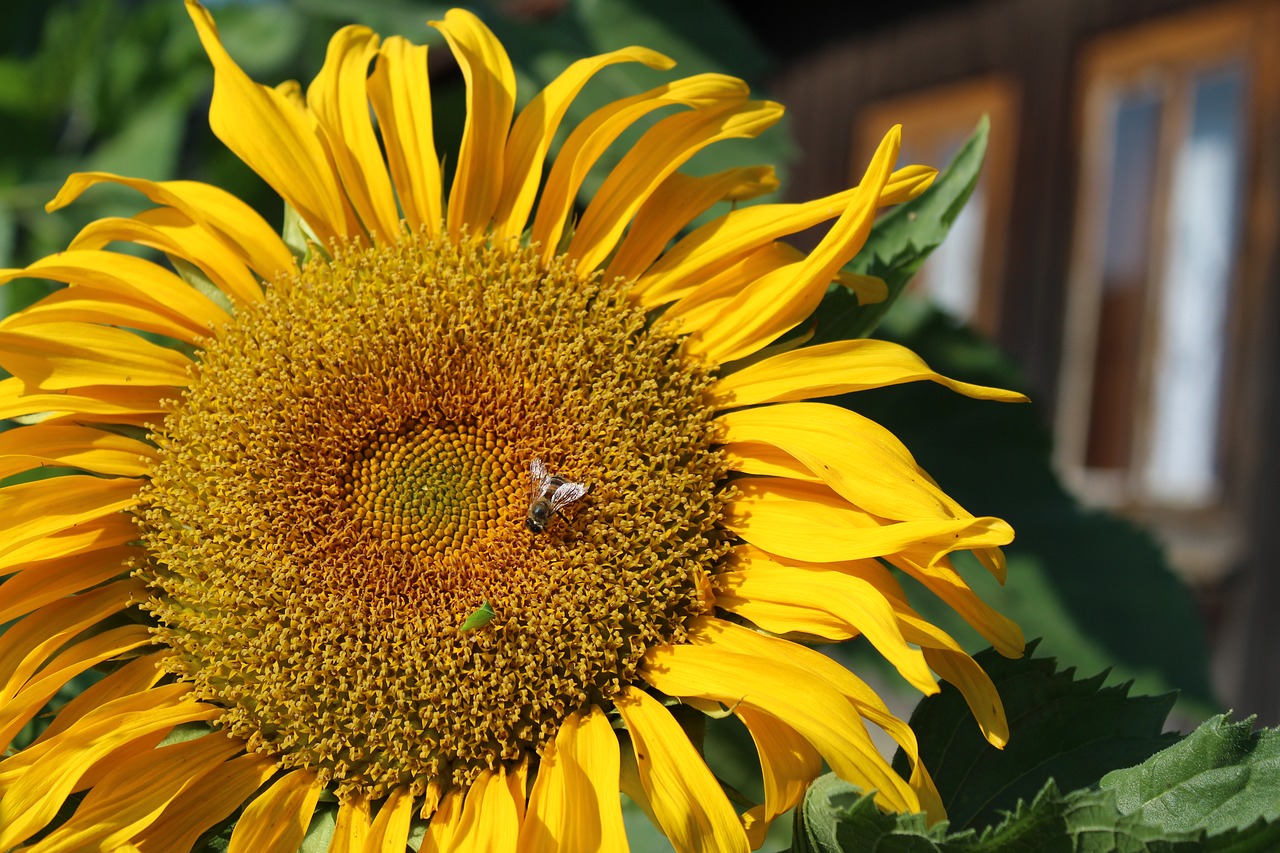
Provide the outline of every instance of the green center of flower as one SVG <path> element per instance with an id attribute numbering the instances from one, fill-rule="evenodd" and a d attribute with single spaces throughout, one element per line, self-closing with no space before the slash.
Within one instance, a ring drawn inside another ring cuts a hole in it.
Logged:
<path id="1" fill-rule="evenodd" d="M 194 383 L 154 435 L 161 452 L 139 513 L 150 560 L 138 572 L 152 584 L 160 638 L 174 650 L 169 667 L 203 698 L 226 707 L 219 724 L 290 766 L 314 767 L 342 788 L 379 796 L 397 784 L 437 793 L 470 782 L 484 768 L 530 756 L 551 741 L 566 716 L 631 684 L 647 648 L 685 640 L 684 624 L 707 607 L 702 590 L 728 548 L 717 524 L 726 498 L 726 464 L 715 450 L 708 371 L 682 358 L 678 342 L 625 300 L 623 285 L 580 280 L 565 266 L 544 267 L 532 253 L 409 239 L 394 247 L 343 250 L 274 287 L 204 350 Z M 584 484 L 586 495 L 551 514 L 541 533 L 526 526 L 532 504 L 561 480 Z M 482 627 L 463 631 L 463 623 L 487 601 L 496 615 Z M 529 476 L 535 458 L 547 468 L 540 483 Z"/>

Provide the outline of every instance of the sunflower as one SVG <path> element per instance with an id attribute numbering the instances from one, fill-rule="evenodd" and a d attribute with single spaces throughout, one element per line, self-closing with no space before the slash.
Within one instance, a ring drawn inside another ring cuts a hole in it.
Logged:
<path id="1" fill-rule="evenodd" d="M 333 815 L 331 850 L 625 850 L 620 785 L 680 850 L 734 851 L 760 845 L 771 820 L 796 805 L 824 762 L 889 810 L 944 814 L 910 728 L 857 676 L 794 638 L 865 639 L 924 695 L 945 679 L 961 689 L 988 741 L 1001 746 L 1008 730 L 993 684 L 953 639 L 913 611 L 897 577 L 914 577 L 1009 657 L 1022 653 L 1020 630 L 979 600 L 951 564 L 952 552 L 970 551 L 1001 581 L 1008 524 L 968 513 L 933 482 L 893 434 L 856 413 L 812 399 L 924 379 L 975 397 L 1015 401 L 1019 395 L 942 378 L 904 347 L 868 339 L 810 345 L 794 334 L 833 283 L 883 299 L 883 283 L 840 272 L 865 241 L 878 208 L 918 196 L 935 175 L 928 167 L 894 169 L 900 133 L 889 131 L 857 187 L 807 203 L 736 207 L 679 236 L 704 211 L 773 190 L 773 171 L 756 166 L 695 177 L 678 169 L 711 142 L 760 134 L 783 112 L 727 75 L 692 75 L 602 107 L 568 132 L 553 165 L 547 155 L 572 99 L 602 67 L 630 61 L 666 71 L 670 59 L 636 46 L 573 63 L 516 115 L 514 71 L 503 48 L 476 16 L 456 9 L 437 22 L 467 82 L 467 118 L 447 194 L 434 141 L 425 48 L 354 25 L 337 32 L 310 87 L 257 85 L 226 54 L 209 13 L 191 0 L 187 7 L 214 67 L 213 132 L 286 202 L 288 242 L 237 197 L 202 183 L 74 174 L 48 208 L 59 209 L 99 182 L 127 185 L 155 205 L 133 217 L 94 221 L 63 252 L 1 275 L 39 277 L 68 285 L 0 323 L 0 416 L 23 422 L 0 436 L 0 474 L 50 466 L 74 471 L 0 489 L 0 624 L 0 730 L 7 745 L 79 673 L 106 674 L 57 711 L 37 738 L 0 759 L 0 849 L 178 851 L 231 826 L 230 850 L 295 851 L 317 812 Z M 758 747 L 765 801 L 739 813 L 689 735 L 701 714 L 740 719 Z M 576 219 L 574 200 L 601 153 L 645 116 L 651 121 Z M 909 779 L 897 775 L 873 744 L 867 724 L 887 732 L 910 760 Z M 806 256 L 779 239 L 834 219 L 824 239 Z M 149 248 L 167 264 L 105 248 L 114 241 Z"/>

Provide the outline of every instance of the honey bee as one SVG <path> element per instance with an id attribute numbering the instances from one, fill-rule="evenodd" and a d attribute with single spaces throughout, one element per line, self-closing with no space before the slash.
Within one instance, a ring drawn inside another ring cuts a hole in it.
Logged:
<path id="1" fill-rule="evenodd" d="M 530 476 L 532 483 L 531 500 L 526 519 L 526 524 L 529 530 L 538 534 L 543 531 L 555 513 L 567 505 L 583 497 L 588 487 L 551 474 L 540 459 L 533 459 L 530 465 Z"/>

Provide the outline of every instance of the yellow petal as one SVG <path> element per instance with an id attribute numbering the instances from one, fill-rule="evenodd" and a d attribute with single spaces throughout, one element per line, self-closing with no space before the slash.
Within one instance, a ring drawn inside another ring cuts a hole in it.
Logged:
<path id="1" fill-rule="evenodd" d="M 328 853 L 364 853 L 371 826 L 371 812 L 368 798 L 359 792 L 340 800 L 338 812 Z"/>
<path id="2" fill-rule="evenodd" d="M 895 126 L 883 140 L 848 206 L 821 241 L 802 261 L 767 275 L 747 287 L 685 342 L 685 352 L 716 365 L 751 354 L 809 317 L 842 267 L 860 251 L 868 236 L 883 192 L 898 154 L 901 129 Z"/>
<path id="3" fill-rule="evenodd" d="M 525 808 L 524 774 L 518 770 L 510 772 L 500 764 L 496 769 L 483 770 L 468 790 L 462 812 L 456 826 L 451 848 L 462 853 L 502 853 L 516 850 Z"/>
<path id="4" fill-rule="evenodd" d="M 765 101 L 748 101 L 673 115 L 663 119 L 647 131 L 627 152 L 605 180 L 586 210 L 567 250 L 569 257 L 577 260 L 576 271 L 584 276 L 595 270 L 613 250 L 622 232 L 640 206 L 670 174 L 700 150 L 717 141 L 733 138 L 753 138 L 778 121 L 784 112 L 781 104 Z"/>
<path id="5" fill-rule="evenodd" d="M 166 649 L 130 660 L 83 691 L 64 705 L 34 743 L 42 745 L 90 714 L 117 700 L 146 693 L 166 674 L 161 668 L 162 662 L 173 653 Z"/>
<path id="6" fill-rule="evenodd" d="M 543 249 L 543 260 L 549 262 L 557 253 L 562 234 L 582 183 L 592 167 L 608 147 L 637 120 L 660 108 L 671 105 L 702 106 L 745 100 L 749 89 L 741 80 L 723 75 L 704 74 L 671 82 L 643 93 L 613 102 L 595 111 L 576 127 L 560 149 L 543 189 L 532 230 L 532 242 L 540 243 Z"/>
<path id="7" fill-rule="evenodd" d="M 723 648 L 716 644 L 661 646 L 648 651 L 641 671 L 644 678 L 657 689 L 672 696 L 700 696 L 733 707 L 753 709 L 783 721 L 811 743 L 840 777 L 860 786 L 865 791 L 877 790 L 876 801 L 884 807 L 899 811 L 915 811 L 919 802 L 907 783 L 896 775 L 876 748 L 855 709 L 836 688 L 816 677 L 811 670 L 790 666 L 777 659 L 758 659 Z"/>
<path id="8" fill-rule="evenodd" d="M 909 551 L 886 557 L 892 564 L 914 578 L 936 595 L 957 613 L 1001 654 L 1014 659 L 1022 655 L 1025 643 L 1023 632 L 1016 623 L 997 612 L 978 596 L 954 568 L 949 558 L 941 558 L 930 564 L 927 560 L 916 560 Z"/>
<path id="9" fill-rule="evenodd" d="M 630 732 L 641 781 L 659 826 L 679 853 L 737 851 L 748 851 L 747 839 L 737 816 L 720 786 L 677 722 L 659 702 L 637 687 L 627 685 L 614 702 Z"/>
<path id="10" fill-rule="evenodd" d="M 6 702 L 0 708 L 0 744 L 10 744 L 18 733 L 71 679 L 89 668 L 130 650 L 152 643 L 147 627 L 142 625 L 127 625 L 105 631 L 73 645 L 49 662 Z"/>
<path id="11" fill-rule="evenodd" d="M 114 241 L 123 241 L 154 248 L 170 256 L 185 260 L 198 268 L 221 290 L 240 305 L 252 304 L 262 299 L 262 289 L 246 264 L 226 244 L 221 236 L 193 220 L 186 213 L 171 207 L 160 207 L 142 212 L 130 218 L 109 217 L 91 222 L 69 243 L 68 250 L 96 251 Z"/>
<path id="12" fill-rule="evenodd" d="M 928 518 L 952 519 L 970 516 L 944 494 L 919 468 L 909 451 L 889 430 L 852 411 L 828 404 L 801 402 L 732 411 L 721 415 L 716 421 L 726 442 L 747 441 L 769 443 L 791 455 L 855 506 L 881 517 L 899 521 Z"/>
<path id="13" fill-rule="evenodd" d="M 0 330 L 19 330 L 25 326 L 36 326 L 59 322 L 71 322 L 115 326 L 155 333 L 172 339 L 200 345 L 208 335 L 208 331 L 198 333 L 172 319 L 172 314 L 116 296 L 112 296 L 75 285 L 70 285 L 45 296 L 32 305 L 0 321 Z"/>
<path id="14" fill-rule="evenodd" d="M 148 472 L 156 451 L 150 445 L 118 434 L 82 426 L 37 424 L 8 430 L 0 434 L 0 478 L 41 466 L 77 467 L 90 472 L 110 475 L 141 476 Z"/>
<path id="15" fill-rule="evenodd" d="M 920 810 L 928 814 L 932 823 L 945 818 L 945 810 L 931 778 L 921 762 L 915 734 L 905 722 L 891 714 L 880 697 L 854 674 L 832 659 L 810 648 L 769 636 L 717 618 L 703 617 L 690 622 L 689 639 L 694 644 L 709 645 L 751 658 L 776 661 L 838 691 L 862 717 L 878 726 L 901 746 L 912 768 L 911 776 L 907 784 L 918 801 Z"/>
<path id="16" fill-rule="evenodd" d="M 726 443 L 719 448 L 733 470 L 749 474 L 779 477 L 817 483 L 822 480 L 791 455 L 770 444 L 752 441 Z"/>
<path id="17" fill-rule="evenodd" d="M 907 348 L 886 341 L 859 339 L 822 344 L 778 355 L 721 378 L 712 388 L 712 394 L 720 409 L 774 402 L 801 400 L 923 380 L 929 380 L 971 397 L 1009 402 L 1025 402 L 1027 398 L 1018 393 L 955 381 L 934 372 L 916 355 Z"/>
<path id="18" fill-rule="evenodd" d="M 143 853 L 164 853 L 192 850 L 201 835 L 240 808 L 276 771 L 276 764 L 269 756 L 249 752 L 221 763 L 187 785 L 150 826 L 140 832 L 137 847 Z"/>
<path id="19" fill-rule="evenodd" d="M 1007 544 L 1013 537 L 1012 530 L 1004 520 L 992 517 L 953 519 L 928 519 L 887 523 L 850 505 L 824 485 L 769 478 L 755 478 L 739 481 L 739 492 L 730 505 L 723 525 L 749 542 L 769 552 L 809 562 L 823 562 L 885 556 L 916 547 L 930 555 L 931 561 L 953 551 Z"/>
<path id="20" fill-rule="evenodd" d="M 404 216 L 413 232 L 425 228 L 432 237 L 438 235 L 442 218 L 442 186 L 439 161 L 434 143 L 429 76 L 427 72 L 427 46 L 415 46 L 400 36 L 392 36 L 383 41 L 374 70 L 367 82 L 368 94 L 378 120 L 388 164 Z"/>
<path id="21" fill-rule="evenodd" d="M 48 748 L 8 787 L 0 801 L 0 848 L 6 849 L 29 838 L 49 823 L 88 769 L 111 755 L 116 750 L 149 733 L 165 732 L 182 723 L 212 719 L 220 713 L 218 708 L 190 701 L 148 711 L 140 711 L 100 719 L 93 724 L 74 727 L 48 743 Z M 12 758 L 0 766 L 6 771 Z"/>
<path id="22" fill-rule="evenodd" d="M 407 786 L 402 786 L 393 789 L 381 805 L 369 832 L 365 848 L 366 853 L 404 853 L 411 824 L 414 801 L 412 794 Z M 425 853 L 429 848 L 424 844 L 421 850 Z M 434 817 L 431 825 L 436 826 Z"/>
<path id="23" fill-rule="evenodd" d="M 467 92 L 466 115 L 455 177 L 449 196 L 447 222 L 449 236 L 456 240 L 466 226 L 474 236 L 486 230 L 498 202 L 505 178 L 502 166 L 508 131 L 514 110 L 515 78 L 513 69 L 505 50 L 493 34 L 473 13 L 459 9 L 450 9 L 442 22 L 431 22 L 447 39 L 466 81 Z"/>
<path id="24" fill-rule="evenodd" d="M 130 515 L 112 515 L 79 525 L 61 533 L 34 539 L 26 544 L 8 551 L 0 559 L 0 576 L 31 569 L 38 572 L 51 561 L 58 561 L 68 557 L 73 559 L 91 552 L 122 545 L 137 539 L 137 529 Z"/>
<path id="25" fill-rule="evenodd" d="M 74 853 L 91 849 L 113 850 L 152 823 L 186 787 L 243 748 L 243 743 L 216 732 L 201 737 L 164 746 L 121 763 L 105 776 L 87 795 L 70 819 L 32 849 L 41 853 Z"/>
<path id="26" fill-rule="evenodd" d="M 727 266 L 706 278 L 695 291 L 671 304 L 661 316 L 664 321 L 672 324 L 676 333 L 684 333 L 702 328 L 719 316 L 743 291 L 754 283 L 780 271 L 792 269 L 805 257 L 800 251 L 784 243 L 771 243 L 743 255 Z"/>
<path id="27" fill-rule="evenodd" d="M 756 205 L 732 211 L 698 228 L 682 239 L 647 271 L 633 289 L 633 294 L 642 297 L 641 304 L 648 306 L 664 304 L 691 292 L 705 279 L 744 254 L 782 238 L 833 219 L 846 212 L 855 200 L 865 195 L 866 189 L 861 184 L 843 192 L 801 204 Z M 937 172 L 925 167 L 911 166 L 893 172 L 876 202 L 878 207 L 898 203 L 922 193 Z"/>
<path id="28" fill-rule="evenodd" d="M 378 50 L 378 36 L 366 27 L 353 25 L 341 28 L 330 40 L 324 64 L 307 91 L 307 102 L 317 117 L 345 193 L 366 231 L 378 233 L 380 243 L 394 242 L 400 233 L 400 221 L 391 184 L 370 116 L 366 82 L 369 65 Z"/>
<path id="29" fill-rule="evenodd" d="M 142 258 L 106 251 L 69 250 L 40 259 L 24 268 L 0 271 L 0 283 L 25 276 L 68 283 L 120 300 L 140 305 L 171 319 L 176 326 L 187 330 L 183 340 L 194 341 L 229 322 L 231 318 L 225 311 L 173 273 L 157 264 Z"/>
<path id="30" fill-rule="evenodd" d="M 228 853 L 294 853 L 300 846 L 312 817 L 316 803 L 324 787 L 312 769 L 301 769 L 292 771 L 281 777 L 247 806 L 235 826 L 228 845 Z"/>
<path id="31" fill-rule="evenodd" d="M 159 420 L 156 416 L 165 412 L 160 403 L 162 399 L 177 399 L 182 393 L 176 388 L 159 386 L 149 387 L 105 386 L 77 388 L 74 395 L 62 392 L 46 393 L 28 393 L 27 385 L 20 378 L 10 377 L 0 381 L 0 420 L 45 413 L 49 418 L 82 415 L 94 415 L 93 420 L 101 422 L 142 424 Z"/>
<path id="32" fill-rule="evenodd" d="M 534 98 L 516 119 L 506 144 L 503 174 L 506 181 L 494 216 L 493 241 L 500 245 L 507 239 L 520 236 L 526 225 L 541 179 L 546 156 L 552 140 L 570 104 L 590 78 L 609 65 L 625 62 L 640 62 L 653 69 L 667 70 L 675 64 L 672 60 L 654 51 L 640 47 L 626 47 L 619 50 L 574 62 Z"/>
<path id="33" fill-rule="evenodd" d="M 451 853 L 456 849 L 454 841 L 457 835 L 462 815 L 465 792 L 455 788 L 444 796 L 429 823 L 419 853 Z"/>
<path id="34" fill-rule="evenodd" d="M 621 277 L 628 279 L 638 278 L 661 254 L 669 242 L 690 222 L 717 202 L 746 200 L 776 190 L 780 184 L 771 165 L 733 168 L 706 177 L 696 177 L 677 172 L 668 176 L 639 209 L 631 226 L 605 270 L 606 281 Z"/>
<path id="35" fill-rule="evenodd" d="M 191 381 L 186 369 L 192 364 L 184 354 L 149 342 L 127 330 L 82 323 L 55 322 L 0 330 L 0 364 L 30 386 L 48 390 L 65 390 L 87 385 L 182 386 Z"/>
<path id="36" fill-rule="evenodd" d="M 620 755 L 617 739 L 604 712 L 594 705 L 588 713 L 574 712 L 563 722 L 554 742 L 543 755 L 529 800 L 528 817 L 522 825 L 518 848 L 523 853 L 569 851 L 623 853 L 629 849 L 623 824 L 619 798 Z"/>
<path id="37" fill-rule="evenodd" d="M 146 587 L 139 580 L 129 578 L 77 595 L 58 600 L 25 617 L 0 634 L 0 705 L 12 698 L 32 674 L 59 648 L 85 629 L 122 610 L 132 601 L 139 600 L 145 595 Z"/>
<path id="38" fill-rule="evenodd" d="M 105 479 L 84 475 L 69 475 L 0 488 L 0 517 L 6 520 L 6 528 L 0 538 L 0 556 L 31 541 L 119 511 L 136 505 L 140 483 L 132 478 Z"/>
<path id="39" fill-rule="evenodd" d="M 137 190 L 155 203 L 174 208 L 193 222 L 200 224 L 210 236 L 216 237 L 223 250 L 237 257 L 265 281 L 297 271 L 296 261 L 279 235 L 252 207 L 233 194 L 215 186 L 192 181 L 173 181 L 159 182 L 120 176 L 104 172 L 83 172 L 70 175 L 55 198 L 45 206 L 51 212 L 68 205 L 89 187 L 99 182 L 116 183 Z M 239 294 L 244 302 L 256 301 L 253 292 Z"/>
<path id="40" fill-rule="evenodd" d="M 750 708 L 740 706 L 735 713 L 748 729 L 758 750 L 764 786 L 765 802 L 759 832 L 762 839 L 771 821 L 800 803 L 808 786 L 822 771 L 822 755 L 804 738 L 792 728 L 773 717 Z"/>
<path id="41" fill-rule="evenodd" d="M 212 16 L 194 0 L 187 0 L 187 9 L 215 71 L 214 87 L 210 110 L 210 125 L 215 135 L 299 214 L 325 246 L 337 237 L 358 235 L 359 229 L 347 207 L 339 183 L 315 129 L 313 117 L 278 90 L 255 83 L 239 67 L 222 46 Z"/>
<path id="42" fill-rule="evenodd" d="M 926 695 L 938 692 L 936 682 L 921 651 L 910 646 L 899 625 L 893 604 L 872 584 L 861 578 L 834 570 L 824 570 L 818 566 L 787 566 L 756 559 L 739 571 L 724 572 L 717 580 L 717 605 L 745 617 L 764 629 L 774 633 L 801 632 L 835 640 L 846 640 L 861 633 L 899 672 L 910 684 Z"/>
<path id="43" fill-rule="evenodd" d="M 837 275 L 835 281 L 855 293 L 859 305 L 867 305 L 885 301 L 888 297 L 888 288 L 883 279 L 873 276 L 851 273 L 842 270 Z"/>

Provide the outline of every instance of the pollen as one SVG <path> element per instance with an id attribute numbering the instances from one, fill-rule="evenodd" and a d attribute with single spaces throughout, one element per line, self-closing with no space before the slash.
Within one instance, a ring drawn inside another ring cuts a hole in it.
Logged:
<path id="1" fill-rule="evenodd" d="M 382 248 L 339 247 L 309 263 L 297 277 L 278 282 L 200 354 L 193 382 L 152 435 L 161 452 L 138 514 L 149 560 L 136 569 L 154 591 L 146 606 L 159 622 L 158 638 L 174 650 L 167 666 L 202 698 L 227 708 L 218 723 L 287 767 L 312 767 L 343 791 L 379 797 L 398 785 L 439 792 L 471 783 L 482 769 L 532 758 L 554 737 L 566 716 L 629 685 L 647 648 L 685 641 L 685 624 L 709 606 L 701 593 L 729 547 L 717 525 L 728 497 L 727 466 L 715 448 L 708 370 L 682 355 L 680 340 L 624 298 L 625 282 L 583 281 L 564 263 L 543 264 L 533 251 L 416 237 Z M 589 490 L 535 534 L 524 524 L 534 493 L 530 462 Z M 486 625 L 464 632 L 461 625 L 487 601 L 495 615 Z"/>

